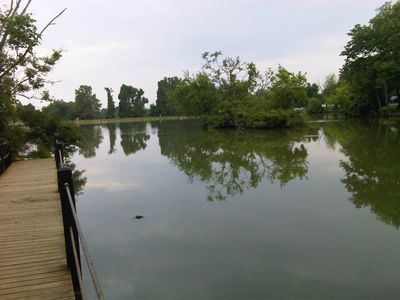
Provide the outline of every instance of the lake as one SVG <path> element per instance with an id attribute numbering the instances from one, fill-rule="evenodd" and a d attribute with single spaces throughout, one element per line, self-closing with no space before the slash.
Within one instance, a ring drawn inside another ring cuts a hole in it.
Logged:
<path id="1" fill-rule="evenodd" d="M 125 123 L 79 127 L 84 139 L 72 158 L 75 168 L 78 213 L 106 298 L 114 299 L 400 299 L 400 165 L 398 159 L 400 151 L 400 126 L 354 122 L 315 122 L 304 128 L 266 131 L 202 130 L 197 121 L 169 121 L 149 123 Z M 85 281 L 90 293 L 90 279 L 85 269 Z M 135 219 L 138 214 L 144 218 Z"/>

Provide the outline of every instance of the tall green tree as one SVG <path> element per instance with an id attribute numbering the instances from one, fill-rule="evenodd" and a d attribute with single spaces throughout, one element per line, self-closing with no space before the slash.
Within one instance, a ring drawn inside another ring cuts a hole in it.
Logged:
<path id="1" fill-rule="evenodd" d="M 84 119 L 93 119 L 99 116 L 101 107 L 100 101 L 93 92 L 91 86 L 85 85 L 81 85 L 75 92 L 75 104 L 76 112 L 79 118 Z"/>
<path id="2" fill-rule="evenodd" d="M 156 102 L 156 108 L 153 108 L 153 113 L 157 114 L 166 115 L 174 115 L 177 113 L 173 102 L 170 98 L 170 94 L 176 87 L 181 81 L 181 79 L 177 77 L 164 77 L 162 80 L 158 81 L 157 97 Z"/>
<path id="3" fill-rule="evenodd" d="M 196 116 L 200 116 L 208 114 L 214 109 L 219 102 L 221 97 L 215 85 L 207 75 L 202 73 L 200 73 L 193 77 L 188 76 L 176 86 L 174 90 L 169 93 L 170 97 L 178 111 L 183 114 Z"/>
<path id="4" fill-rule="evenodd" d="M 115 105 L 113 99 L 113 95 L 112 97 L 113 90 L 110 88 L 105 87 L 107 88 L 105 88 L 107 95 L 107 112 L 106 117 L 107 119 L 111 119 L 115 117 Z"/>
<path id="5" fill-rule="evenodd" d="M 308 98 L 316 97 L 316 98 L 320 97 L 320 90 L 319 86 L 315 83 L 307 83 L 306 89 L 306 93 Z"/>
<path id="6" fill-rule="evenodd" d="M 120 89 L 118 97 L 119 101 L 119 115 L 121 118 L 128 117 L 139 117 L 144 116 L 145 112 L 145 104 L 148 103 L 148 99 L 144 96 L 144 92 L 142 89 L 138 89 L 134 87 L 123 84 Z"/>
<path id="7" fill-rule="evenodd" d="M 338 79 L 336 75 L 335 74 L 331 74 L 327 76 L 322 86 L 322 97 L 325 99 L 329 97 L 334 94 L 336 89 L 338 85 Z"/>
<path id="8" fill-rule="evenodd" d="M 400 2 L 388 2 L 379 8 L 375 17 L 370 20 L 368 25 L 356 24 L 349 34 L 350 40 L 346 45 L 342 54 L 345 58 L 345 63 L 341 70 L 341 79 L 348 82 L 353 93 L 355 94 L 353 107 L 355 108 L 353 114 L 367 114 L 380 111 L 382 106 L 386 106 L 391 95 L 400 95 Z"/>
<path id="9" fill-rule="evenodd" d="M 306 106 L 307 100 L 307 94 L 306 90 L 307 86 L 307 82 L 306 75 L 300 72 L 296 73 L 291 72 L 280 65 L 278 69 L 271 77 L 270 100 L 274 108 L 280 108 L 287 109 Z"/>

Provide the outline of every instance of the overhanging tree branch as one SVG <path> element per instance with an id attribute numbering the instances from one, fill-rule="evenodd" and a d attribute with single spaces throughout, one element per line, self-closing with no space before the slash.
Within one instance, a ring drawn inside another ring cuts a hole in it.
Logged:
<path id="1" fill-rule="evenodd" d="M 34 44 L 30 44 L 26 49 L 13 64 L 4 70 L 0 75 L 0 81 L 6 76 L 14 69 L 23 62 L 30 51 L 32 51 Z M 38 36 L 39 40 L 40 39 L 45 31 L 49 26 L 54 25 L 54 23 L 53 22 L 65 12 L 67 8 L 64 8 L 61 12 L 54 17 L 40 32 Z M 3 38 L 1 42 L 5 42 L 6 38 L 6 34 L 5 32 Z M 0 51 L 5 46 L 0 43 Z M 17 2 L 16 10 L 19 5 L 21 0 Z M 29 1 L 26 7 L 26 9 L 30 2 L 31 1 Z"/>

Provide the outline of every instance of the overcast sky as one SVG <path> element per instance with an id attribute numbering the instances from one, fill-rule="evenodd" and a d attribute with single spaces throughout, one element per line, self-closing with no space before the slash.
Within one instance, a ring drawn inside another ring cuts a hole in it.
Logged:
<path id="1" fill-rule="evenodd" d="M 48 88 L 56 98 L 70 101 L 74 99 L 74 91 L 82 84 L 91 85 L 99 98 L 106 107 L 106 95 L 103 87 L 111 87 L 114 91 L 114 100 L 117 100 L 118 92 L 122 83 L 142 88 L 151 103 L 155 102 L 157 86 L 157 81 L 166 76 L 182 75 L 183 71 L 197 72 L 201 66 L 201 52 L 220 50 L 227 56 L 239 56 L 246 62 L 255 62 L 258 68 L 263 71 L 270 67 L 275 68 L 280 64 L 292 71 L 302 71 L 307 73 L 309 81 L 322 83 L 328 74 L 337 73 L 344 59 L 339 55 L 348 38 L 346 34 L 356 23 L 365 24 L 375 15 L 375 10 L 386 1 L 380 0 L 263 0 L 122 0 L 116 1 L 94 0 L 32 0 L 31 9 L 41 27 L 66 6 L 67 10 L 45 34 L 41 49 L 44 53 L 51 49 L 64 49 L 63 57 L 49 78 L 60 82 Z"/>

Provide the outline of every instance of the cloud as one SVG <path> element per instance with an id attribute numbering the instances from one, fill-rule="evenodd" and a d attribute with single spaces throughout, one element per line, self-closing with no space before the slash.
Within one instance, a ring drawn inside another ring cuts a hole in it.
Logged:
<path id="1" fill-rule="evenodd" d="M 294 70 L 298 69 L 308 73 L 310 79 L 314 81 L 322 80 L 327 74 L 338 71 L 343 61 L 339 54 L 345 44 L 347 32 L 357 23 L 366 23 L 375 13 L 375 9 L 383 4 L 385 0 L 325 0 L 273 1 L 251 0 L 193 0 L 189 1 L 177 0 L 150 0 L 122 1 L 114 3 L 104 0 L 61 0 L 57 1 L 41 0 L 32 2 L 32 11 L 38 20 L 39 28 L 64 7 L 68 7 L 66 13 L 45 34 L 42 45 L 45 49 L 62 48 L 66 50 L 62 59 L 50 76 L 52 80 L 62 81 L 50 88 L 55 96 L 67 100 L 74 100 L 74 90 L 82 84 L 90 84 L 104 105 L 106 104 L 105 86 L 113 88 L 116 100 L 122 82 L 143 88 L 151 103 L 156 99 L 157 81 L 165 76 L 182 75 L 183 70 L 198 71 L 201 65 L 200 53 L 207 51 L 222 50 L 227 56 L 239 56 L 244 60 L 258 63 L 260 70 L 280 63 Z"/>
<path id="2" fill-rule="evenodd" d="M 339 36 L 329 36 L 319 40 L 308 41 L 297 48 L 293 49 L 291 53 L 269 59 L 256 61 L 256 65 L 262 70 L 265 70 L 269 68 L 276 68 L 278 63 L 291 71 L 298 72 L 296 71 L 306 72 L 308 80 L 312 82 L 319 82 L 324 80 L 326 76 L 332 73 L 338 74 L 340 66 L 344 63 L 344 58 L 339 55 L 348 39 L 347 36 L 337 35 Z"/>

